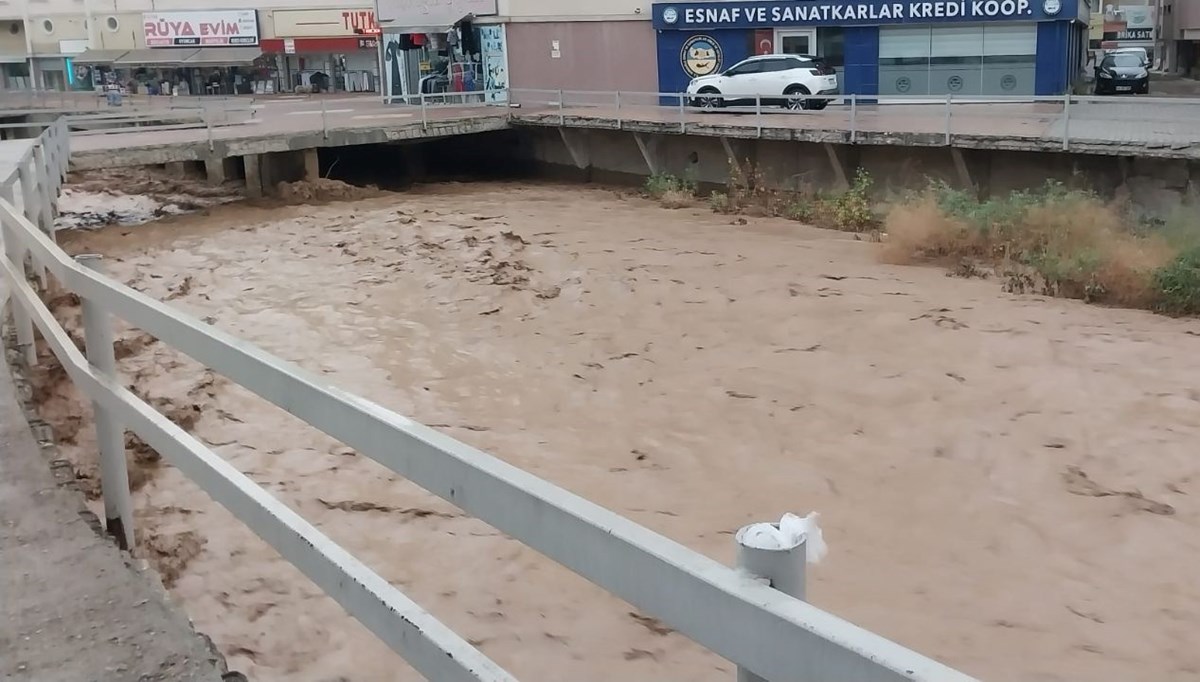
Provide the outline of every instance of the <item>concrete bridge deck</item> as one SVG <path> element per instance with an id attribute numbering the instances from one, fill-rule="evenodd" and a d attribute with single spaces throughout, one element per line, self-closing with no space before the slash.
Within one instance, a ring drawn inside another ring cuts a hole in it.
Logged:
<path id="1" fill-rule="evenodd" d="M 517 107 L 474 105 L 401 106 L 384 104 L 371 96 L 330 100 L 272 100 L 254 104 L 253 113 L 229 124 L 174 130 L 148 130 L 72 136 L 72 166 L 78 169 L 198 161 L 317 148 L 429 139 L 525 126 L 622 130 L 652 134 L 749 138 L 874 146 L 946 147 L 1147 157 L 1170 159 L 1200 159 L 1200 105 L 1194 100 L 1145 99 L 1100 102 L 1080 100 L 1065 113 L 1063 104 L 1055 102 L 1023 102 L 932 104 L 873 104 L 854 107 L 834 104 L 823 111 L 790 112 L 776 108 L 733 108 L 712 112 L 657 105 L 646 96 L 623 94 L 625 103 L 618 107 L 604 95 L 568 97 L 568 105 L 560 107 L 554 95 L 517 93 L 512 94 Z"/>

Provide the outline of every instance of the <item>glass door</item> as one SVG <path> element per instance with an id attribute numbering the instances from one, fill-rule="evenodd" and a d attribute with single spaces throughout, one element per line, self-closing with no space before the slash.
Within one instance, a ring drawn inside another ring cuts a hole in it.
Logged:
<path id="1" fill-rule="evenodd" d="M 817 55 L 816 28 L 805 28 L 803 29 L 778 29 L 775 33 L 775 53 L 813 56 Z"/>

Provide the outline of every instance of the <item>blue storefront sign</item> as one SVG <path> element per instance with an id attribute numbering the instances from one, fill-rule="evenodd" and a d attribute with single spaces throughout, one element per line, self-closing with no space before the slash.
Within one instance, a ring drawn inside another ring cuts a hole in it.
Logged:
<path id="1" fill-rule="evenodd" d="M 719 73 L 750 56 L 795 48 L 824 58 L 839 71 L 839 87 L 843 94 L 933 97 L 949 95 L 1058 95 L 1068 90 L 1082 68 L 1091 0 L 715 0 L 707 2 L 660 2 L 652 4 L 652 21 L 656 30 L 660 92 L 682 92 L 693 78 Z"/>
<path id="2" fill-rule="evenodd" d="M 1068 3 L 1065 7 L 1061 0 L 907 0 L 900 2 L 881 0 L 847 2 L 840 0 L 761 0 L 748 2 L 714 2 L 662 3 L 653 5 L 653 26 L 660 30 L 725 29 L 768 27 L 888 25 L 909 23 L 926 24 L 949 22 L 1032 21 L 1067 20 L 1075 18 L 1076 3 Z"/>

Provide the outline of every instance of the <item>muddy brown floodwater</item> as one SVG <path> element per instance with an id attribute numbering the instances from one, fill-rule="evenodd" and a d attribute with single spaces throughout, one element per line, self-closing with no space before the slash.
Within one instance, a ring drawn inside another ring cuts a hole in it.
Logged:
<path id="1" fill-rule="evenodd" d="M 733 562 L 733 529 L 789 511 L 820 510 L 831 554 L 810 572 L 809 596 L 817 606 L 988 680 L 1194 680 L 1200 677 L 1200 456 L 1200 323 L 1002 292 L 994 281 L 948 279 L 940 270 L 878 264 L 879 245 L 770 218 L 735 224 L 700 207 L 673 211 L 605 189 L 504 183 L 432 186 L 363 201 L 312 206 L 232 205 L 136 228 L 118 227 L 63 237 L 68 249 L 104 252 L 113 275 L 387 407 L 436 427 L 726 563 Z M 143 395 L 523 680 L 731 680 L 733 667 L 560 567 L 145 337 L 122 331 L 121 369 Z M 415 680 L 403 663 L 270 549 L 180 475 L 140 449 L 137 513 L 141 551 L 157 562 L 194 620 L 252 680 Z M 87 416 L 61 385 L 48 392 L 47 408 L 58 425 Z M 63 440 L 87 476 L 90 427 Z"/>

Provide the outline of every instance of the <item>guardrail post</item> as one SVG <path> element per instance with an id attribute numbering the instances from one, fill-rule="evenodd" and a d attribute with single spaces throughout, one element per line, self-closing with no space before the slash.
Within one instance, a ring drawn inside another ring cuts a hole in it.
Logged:
<path id="1" fill-rule="evenodd" d="M 426 93 L 422 92 L 419 95 L 419 102 L 421 110 L 422 122 L 422 130 L 428 130 L 428 118 Z"/>
<path id="2" fill-rule="evenodd" d="M 857 95 L 853 93 L 850 96 L 850 141 L 852 144 L 856 143 L 857 129 Z"/>
<path id="3" fill-rule="evenodd" d="M 558 91 L 559 125 L 560 127 L 565 125 L 564 102 L 564 92 L 561 88 Z"/>
<path id="4" fill-rule="evenodd" d="M 685 98 L 685 94 L 681 93 L 679 95 L 679 104 L 680 128 L 680 134 L 686 134 L 686 121 Z"/>
<path id="5" fill-rule="evenodd" d="M 945 123 L 945 143 L 948 147 L 951 143 L 952 134 L 951 125 L 952 94 L 948 93 L 946 96 Z"/>
<path id="6" fill-rule="evenodd" d="M 620 130 L 622 129 L 623 125 L 621 114 L 621 96 L 619 90 L 615 92 L 616 120 L 617 118 L 617 129 Z"/>
<path id="7" fill-rule="evenodd" d="M 92 404 L 98 445 L 100 452 L 101 482 L 107 532 L 113 536 L 121 549 L 128 550 L 134 546 L 133 507 L 129 487 L 123 427 L 102 403 L 94 400 Z M 108 314 L 96 303 L 88 297 L 82 297 L 82 315 L 85 334 L 86 352 L 89 363 L 115 385 L 120 385 L 117 377 L 112 326 Z M 75 257 L 79 264 L 102 275 L 101 256 L 86 254 Z"/>
<path id="8" fill-rule="evenodd" d="M 1064 93 L 1063 124 L 1063 130 L 1062 151 L 1069 151 L 1069 131 L 1071 96 L 1070 92 Z"/>
<path id="9" fill-rule="evenodd" d="M 735 536 L 737 547 L 737 567 L 752 577 L 766 582 L 773 588 L 798 599 L 805 599 L 807 544 L 804 540 L 792 547 L 779 549 L 762 549 L 750 546 L 745 543 L 745 536 L 750 526 L 739 529 Z M 739 666 L 736 678 L 738 682 L 768 682 L 759 676 Z"/>
<path id="10" fill-rule="evenodd" d="M 327 118 L 327 108 L 325 99 L 322 97 L 321 102 L 322 126 L 323 138 L 327 140 L 329 137 Z"/>
<path id="11" fill-rule="evenodd" d="M 762 115 L 761 96 L 756 94 L 755 99 L 756 129 L 756 136 L 761 139 L 762 136 Z"/>
<path id="12" fill-rule="evenodd" d="M 32 319 L 14 293 L 10 298 L 18 345 L 21 349 L 27 366 L 31 368 L 37 365 L 36 349 L 34 342 Z M 3 224 L 4 252 L 19 276 L 26 277 L 24 250 L 17 237 L 19 227 Z M 15 207 L 15 186 L 11 182 L 0 186 L 0 197 Z"/>

